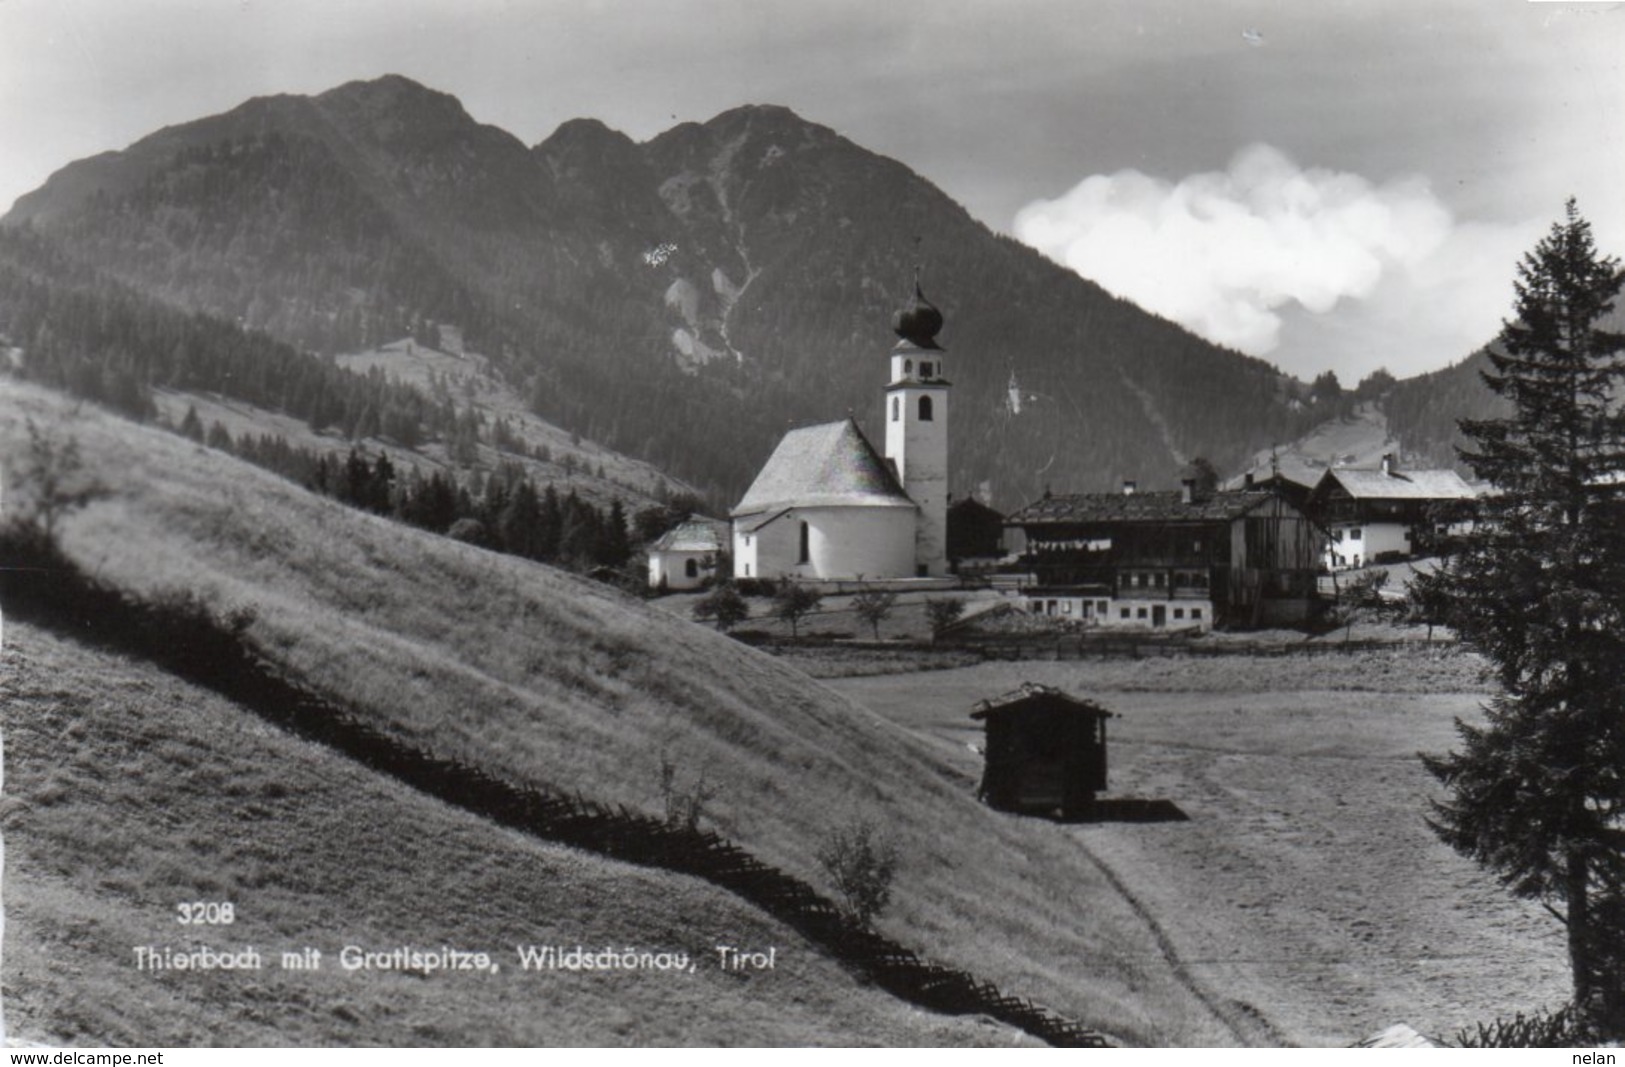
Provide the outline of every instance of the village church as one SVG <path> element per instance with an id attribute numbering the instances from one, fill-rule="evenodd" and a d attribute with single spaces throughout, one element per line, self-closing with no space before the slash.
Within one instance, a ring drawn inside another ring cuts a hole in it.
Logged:
<path id="1" fill-rule="evenodd" d="M 885 452 L 880 455 L 852 419 L 796 429 L 785 435 L 731 515 L 735 575 L 740 578 L 830 580 L 925 578 L 947 576 L 948 433 L 949 393 L 944 351 L 936 340 L 944 316 L 925 298 L 916 281 L 913 300 L 895 314 L 893 325 L 899 340 L 891 352 L 889 381 L 885 388 Z"/>

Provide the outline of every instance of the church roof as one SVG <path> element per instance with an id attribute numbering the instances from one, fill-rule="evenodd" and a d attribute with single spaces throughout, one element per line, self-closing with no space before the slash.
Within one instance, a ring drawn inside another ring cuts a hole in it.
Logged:
<path id="1" fill-rule="evenodd" d="M 795 507 L 836 506 L 871 506 L 914 507 L 914 502 L 906 495 L 889 464 L 875 450 L 850 417 L 843 421 L 797 429 L 787 433 L 731 514 L 736 517 Z"/>
<path id="2" fill-rule="evenodd" d="M 941 348 L 935 340 L 935 334 L 942 329 L 944 322 L 941 312 L 925 298 L 916 277 L 913 300 L 910 304 L 898 310 L 893 319 L 894 332 L 906 343 L 925 350 L 937 350 Z"/>

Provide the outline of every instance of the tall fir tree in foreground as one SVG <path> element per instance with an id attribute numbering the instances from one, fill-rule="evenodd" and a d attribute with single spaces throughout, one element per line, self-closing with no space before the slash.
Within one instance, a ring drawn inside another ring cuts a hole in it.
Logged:
<path id="1" fill-rule="evenodd" d="M 1520 262 L 1513 319 L 1504 326 L 1485 382 L 1514 406 L 1510 418 L 1462 423 L 1471 445 L 1461 456 L 1494 490 L 1482 502 L 1479 522 L 1442 580 L 1460 636 L 1492 663 L 1502 691 L 1488 704 L 1482 726 L 1458 722 L 1459 750 L 1423 761 L 1449 791 L 1430 822 L 1446 843 L 1494 872 L 1519 897 L 1539 900 L 1567 929 L 1576 1016 L 1589 1038 L 1625 1038 L 1625 503 L 1625 426 L 1619 403 L 1625 392 L 1625 335 L 1605 328 L 1625 276 L 1617 259 L 1598 254 L 1589 227 L 1570 200 L 1564 219 Z"/>

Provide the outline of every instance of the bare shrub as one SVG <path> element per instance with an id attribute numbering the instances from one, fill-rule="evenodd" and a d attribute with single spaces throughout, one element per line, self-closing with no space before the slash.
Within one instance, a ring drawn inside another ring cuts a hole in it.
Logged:
<path id="1" fill-rule="evenodd" d="M 701 621 L 713 620 L 718 630 L 725 632 L 749 617 L 749 608 L 733 583 L 725 581 L 718 583 L 707 595 L 694 603 L 692 610 L 694 618 Z"/>
<path id="2" fill-rule="evenodd" d="M 872 822 L 861 817 L 828 831 L 818 849 L 817 859 L 828 875 L 841 899 L 843 910 L 855 922 L 865 926 L 886 907 L 891 897 L 891 887 L 898 861 L 898 852 L 893 842 L 880 834 Z"/>
<path id="3" fill-rule="evenodd" d="M 704 769 L 685 786 L 680 781 L 677 764 L 668 756 L 662 755 L 660 759 L 660 788 L 665 822 L 668 827 L 676 829 L 697 830 L 708 803 L 718 795 L 718 788 L 708 781 Z"/>
<path id="4" fill-rule="evenodd" d="M 897 596 L 895 592 L 883 590 L 866 590 L 853 599 L 852 608 L 860 619 L 871 626 L 874 638 L 879 640 L 879 626 L 891 613 L 896 603 Z"/>
<path id="5" fill-rule="evenodd" d="M 1566 1006 L 1550 1013 L 1538 1010 L 1528 1016 L 1518 1013 L 1511 1020 L 1499 1018 L 1490 1023 L 1476 1023 L 1476 1033 L 1463 1029 L 1457 1033 L 1457 1045 L 1466 1048 L 1559 1048 L 1574 1047 L 1593 1043 L 1593 1039 L 1583 1032 L 1570 1008 Z"/>
<path id="6" fill-rule="evenodd" d="M 940 637 L 963 615 L 966 605 L 965 599 L 959 597 L 932 598 L 927 604 L 927 612 L 933 639 Z"/>
<path id="7" fill-rule="evenodd" d="M 14 535 L 55 547 L 59 524 L 67 515 L 108 494 L 107 490 L 85 471 L 76 440 L 72 436 L 62 440 L 51 428 L 41 428 L 32 418 L 27 420 L 28 443 L 19 456 L 7 464 L 4 526 Z"/>
<path id="8" fill-rule="evenodd" d="M 821 594 L 787 577 L 780 581 L 775 594 L 773 616 L 789 624 L 793 637 L 798 637 L 799 620 L 818 608 L 822 598 Z"/>

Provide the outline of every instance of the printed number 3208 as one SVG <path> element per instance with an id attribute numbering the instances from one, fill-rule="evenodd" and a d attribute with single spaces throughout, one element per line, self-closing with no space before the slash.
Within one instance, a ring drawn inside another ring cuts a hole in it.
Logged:
<path id="1" fill-rule="evenodd" d="M 234 905 L 230 902 L 196 902 L 177 904 L 177 921 L 184 925 L 225 925 L 234 923 Z"/>

